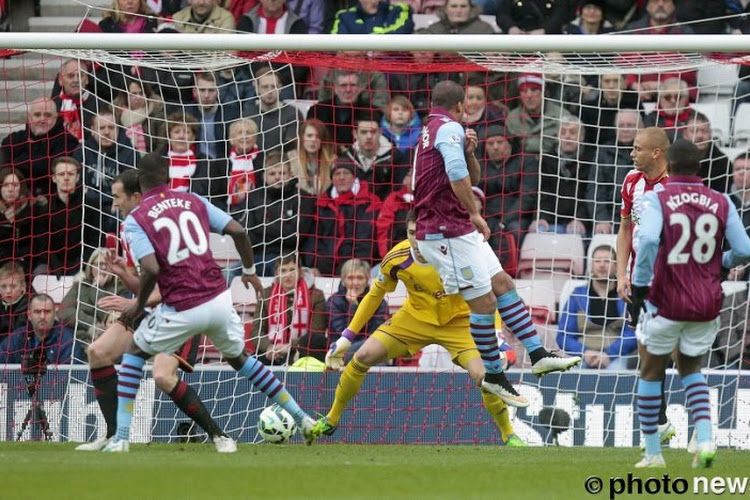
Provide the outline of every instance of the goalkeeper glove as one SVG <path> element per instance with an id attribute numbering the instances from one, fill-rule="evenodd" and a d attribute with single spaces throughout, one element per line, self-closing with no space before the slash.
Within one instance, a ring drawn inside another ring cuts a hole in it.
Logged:
<path id="1" fill-rule="evenodd" d="M 631 288 L 631 293 L 630 298 L 631 302 L 628 306 L 628 311 L 630 318 L 630 326 L 635 329 L 642 311 L 645 311 L 645 302 L 650 290 L 648 286 L 633 286 Z"/>
<path id="2" fill-rule="evenodd" d="M 327 368 L 335 370 L 342 370 L 344 366 L 344 358 L 351 346 L 352 342 L 356 336 L 355 332 L 347 328 L 342 332 L 341 337 L 332 344 L 325 358 L 325 364 Z"/>

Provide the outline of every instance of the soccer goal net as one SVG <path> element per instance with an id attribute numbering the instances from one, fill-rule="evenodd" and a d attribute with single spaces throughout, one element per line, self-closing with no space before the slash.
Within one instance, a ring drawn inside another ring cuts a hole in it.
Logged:
<path id="1" fill-rule="evenodd" d="M 104 262 L 102 251 L 124 255 L 118 232 L 134 197 L 114 178 L 133 168 L 145 152 L 159 152 L 169 160 L 171 188 L 201 194 L 246 226 L 267 291 L 261 298 L 241 287 L 239 255 L 227 239 L 213 234 L 209 247 L 225 273 L 236 307 L 246 322 L 247 350 L 272 365 L 307 411 L 327 413 L 340 374 L 315 370 L 328 347 L 346 325 L 364 289 L 355 278 L 373 276 L 389 249 L 406 238 L 406 214 L 413 199 L 409 179 L 415 148 L 435 84 L 451 79 L 465 88 L 464 125 L 477 132 L 482 176 L 475 193 L 492 230 L 490 242 L 530 310 L 546 348 L 585 357 L 582 369 L 535 379 L 521 343 L 505 330 L 511 378 L 532 405 L 512 413 L 515 432 L 532 445 L 636 446 L 640 442 L 634 404 L 638 360 L 634 333 L 626 327 L 623 304 L 616 299 L 614 256 L 623 180 L 633 166 L 630 156 L 636 131 L 650 125 L 695 142 L 702 153 L 701 175 L 710 186 L 731 195 L 748 225 L 750 92 L 743 57 L 727 53 L 738 38 L 691 40 L 689 53 L 668 37 L 649 38 L 651 49 L 637 49 L 640 37 L 606 37 L 600 48 L 566 39 L 530 37 L 526 50 L 515 38 L 413 36 L 407 40 L 384 37 L 292 37 L 245 35 L 224 40 L 212 35 L 144 37 L 70 34 L 46 45 L 8 34 L 0 72 L 5 97 L 2 110 L 0 259 L 3 319 L 0 379 L 0 440 L 16 439 L 25 421 L 31 427 L 20 439 L 43 439 L 42 419 L 49 422 L 52 440 L 88 441 L 104 430 L 86 366 L 85 348 L 115 319 L 120 302 L 107 296 L 131 296 Z M 335 440 L 356 443 L 500 443 L 500 434 L 465 372 L 453 365 L 447 351 L 431 344 L 412 356 L 373 368 L 342 418 Z M 705 359 L 718 445 L 750 449 L 750 391 L 747 387 L 747 271 L 739 269 L 726 284 L 720 334 Z M 242 442 L 255 442 L 257 417 L 267 402 L 245 379 L 238 378 L 204 336 L 182 354 L 195 363 L 195 373 L 180 375 L 197 390 L 218 423 Z M 139 442 L 193 439 L 188 420 L 148 376 L 136 401 L 132 437 Z M 668 417 L 678 431 L 670 446 L 685 447 L 691 427 L 678 376 L 670 370 L 664 383 Z M 404 304 L 405 292 L 400 285 L 367 325 L 363 339 Z M 55 306 L 55 325 L 47 329 L 35 307 L 24 307 L 35 292 L 49 294 Z M 34 369 L 34 355 L 45 341 L 46 355 L 46 371 Z M 285 278 L 299 264 L 299 280 Z"/>

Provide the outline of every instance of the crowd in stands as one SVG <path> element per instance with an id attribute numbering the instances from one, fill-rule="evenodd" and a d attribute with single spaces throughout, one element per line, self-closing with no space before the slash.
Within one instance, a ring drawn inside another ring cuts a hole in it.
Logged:
<path id="1" fill-rule="evenodd" d="M 74 330 L 77 340 L 90 343 L 115 316 L 96 307 L 101 296 L 125 294 L 102 260 L 107 235 L 118 233 L 122 216 L 113 204 L 112 180 L 133 167 L 144 152 L 157 151 L 170 160 L 171 188 L 199 193 L 240 221 L 250 234 L 260 275 L 277 278 L 261 299 L 251 333 L 260 357 L 269 364 L 285 363 L 298 339 L 327 334 L 329 344 L 345 326 L 368 286 L 371 266 L 376 266 L 392 244 L 405 238 L 405 217 L 413 198 L 410 183 L 413 155 L 430 101 L 430 90 L 439 80 L 452 79 L 466 88 L 464 125 L 478 132 L 482 176 L 475 193 L 493 232 L 491 242 L 507 266 L 530 231 L 581 235 L 586 245 L 597 234 L 616 234 L 619 221 L 620 185 L 632 165 L 630 154 L 637 130 L 656 125 L 698 144 L 704 154 L 702 176 L 711 187 L 730 195 L 750 228 L 750 156 L 727 157 L 713 135 L 709 117 L 692 107 L 699 97 L 696 71 L 589 75 L 575 83 L 547 74 L 446 70 L 444 54 L 420 51 L 405 55 L 421 70 L 378 69 L 376 58 L 363 60 L 361 69 L 321 69 L 313 65 L 257 62 L 219 72 L 141 68 L 135 55 L 132 65 L 63 60 L 52 95 L 29 102 L 26 127 L 3 138 L 0 148 L 0 286 L 0 360 L 15 342 L 12 331 L 39 326 L 29 303 L 31 277 L 40 274 L 77 276 L 75 285 L 63 302 L 60 319 L 52 328 L 61 337 Z M 114 0 L 99 22 L 83 22 L 80 30 L 113 33 L 280 33 L 507 34 L 564 33 L 581 36 L 621 31 L 632 33 L 726 33 L 750 31 L 739 2 L 676 0 L 416 0 L 227 0 Z M 624 305 L 613 298 L 609 248 L 596 249 L 592 262 L 591 284 L 575 290 L 559 323 L 558 346 L 571 353 L 583 354 L 588 367 L 626 366 L 616 359 L 633 353 L 632 331 L 623 325 Z M 310 276 L 340 276 L 341 288 L 326 301 Z M 388 316 L 385 304 L 362 333 L 370 332 Z M 433 15 L 431 24 L 415 29 L 415 15 Z M 597 333 L 581 339 L 584 327 Z M 362 57 L 342 51 L 342 59 Z"/>

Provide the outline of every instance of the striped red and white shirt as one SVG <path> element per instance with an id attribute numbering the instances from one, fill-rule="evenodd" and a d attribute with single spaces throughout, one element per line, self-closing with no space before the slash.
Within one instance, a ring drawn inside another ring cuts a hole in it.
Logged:
<path id="1" fill-rule="evenodd" d="M 627 174 L 622 186 L 621 193 L 622 202 L 620 214 L 622 218 L 631 218 L 631 223 L 632 233 L 630 253 L 630 269 L 632 270 L 635 260 L 635 249 L 638 243 L 640 222 L 642 210 L 642 199 L 644 194 L 655 189 L 658 186 L 662 186 L 663 182 L 667 177 L 666 171 L 661 175 L 654 179 L 647 179 L 644 173 L 634 169 Z"/>

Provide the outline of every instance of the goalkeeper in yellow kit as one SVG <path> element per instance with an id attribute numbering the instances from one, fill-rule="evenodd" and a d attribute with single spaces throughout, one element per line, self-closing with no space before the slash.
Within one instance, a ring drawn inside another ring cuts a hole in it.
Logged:
<path id="1" fill-rule="evenodd" d="M 331 435 L 335 432 L 343 411 L 351 399 L 357 394 L 370 367 L 397 357 L 412 356 L 425 346 L 431 344 L 441 345 L 449 352 L 454 363 L 467 370 L 473 381 L 479 386 L 485 374 L 484 364 L 469 331 L 469 307 L 460 295 L 444 295 L 442 282 L 436 270 L 422 259 L 416 244 L 416 222 L 411 211 L 406 221 L 408 240 L 395 245 L 383 259 L 378 278 L 360 304 L 348 327 L 331 347 L 326 357 L 327 368 L 341 369 L 352 340 L 375 312 L 386 294 L 395 290 L 400 279 L 404 284 L 409 294 L 402 307 L 392 318 L 377 329 L 354 355 L 341 374 L 332 407 L 326 416 L 318 420 L 316 427 L 317 434 Z M 514 432 L 506 404 L 497 396 L 480 389 L 485 406 L 500 429 L 503 442 L 509 446 L 527 446 Z"/>

